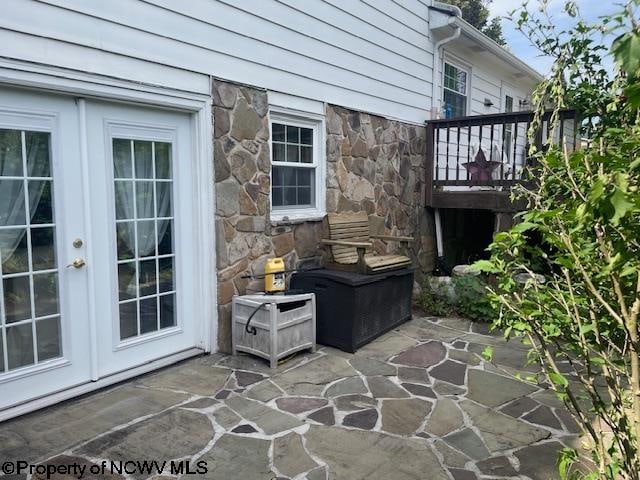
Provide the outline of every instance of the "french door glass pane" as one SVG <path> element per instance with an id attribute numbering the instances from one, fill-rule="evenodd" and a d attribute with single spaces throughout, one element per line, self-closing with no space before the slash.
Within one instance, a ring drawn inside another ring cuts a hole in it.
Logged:
<path id="1" fill-rule="evenodd" d="M 175 284 L 173 234 L 173 193 L 171 143 L 122 139 L 113 139 L 115 191 L 116 231 L 119 295 L 120 339 L 123 340 L 150 333 L 176 325 L 174 310 Z M 125 175 L 131 180 L 124 181 Z M 130 170 L 126 165 L 134 165 Z"/>
<path id="2" fill-rule="evenodd" d="M 155 178 L 160 179 L 172 179 L 171 156 L 171 143 L 154 142 L 155 150 L 154 148 L 155 158 Z"/>
<path id="3" fill-rule="evenodd" d="M 16 130 L 0 129 L 0 176 L 23 176 L 23 166 L 22 151 L 21 130 Z"/>
<path id="4" fill-rule="evenodd" d="M 31 323 L 23 323 L 23 324 L 12 326 L 6 328 L 8 361 L 8 369 L 10 370 L 34 364 L 35 360 L 33 344 L 33 332 Z"/>
<path id="5" fill-rule="evenodd" d="M 121 222 L 116 224 L 117 250 L 118 260 L 122 260 L 133 259 L 135 256 L 135 226 L 134 222 Z"/>
<path id="6" fill-rule="evenodd" d="M 173 253 L 172 228 L 172 221 L 168 219 L 157 220 L 158 250 L 158 255 L 170 255 Z"/>
<path id="7" fill-rule="evenodd" d="M 171 294 L 159 296 L 160 304 L 160 328 L 164 328 L 176 325 L 175 324 L 175 314 L 174 310 L 175 298 L 175 294 Z"/>
<path id="8" fill-rule="evenodd" d="M 45 360 L 58 357 L 61 355 L 60 335 L 60 317 L 53 317 L 45 319 L 36 322 L 37 342 L 37 349 L 39 361 Z"/>
<path id="9" fill-rule="evenodd" d="M 152 332 L 158 330 L 157 307 L 157 297 L 152 297 L 150 298 L 145 298 L 140 300 L 140 326 L 141 334 Z"/>
<path id="10" fill-rule="evenodd" d="M 54 194 L 50 150 L 50 133 L 44 132 L 0 129 L 0 274 L 2 278 L 0 285 L 0 298 L 2 302 L 0 325 L 0 341 L 4 340 L 0 373 L 27 366 L 62 356 L 61 325 L 58 284 L 58 269 L 56 252 Z"/>
<path id="11" fill-rule="evenodd" d="M 2 273 L 9 274 L 20 273 L 29 271 L 29 266 L 27 242 L 27 230 L 24 228 L 15 229 L 10 227 L 9 229 L 0 230 L 0 256 L 2 259 Z"/>
<path id="12" fill-rule="evenodd" d="M 132 181 L 115 181 L 115 199 L 116 219 L 120 220 L 123 219 L 130 219 L 134 218 L 133 198 L 134 184 Z"/>
<path id="13" fill-rule="evenodd" d="M 132 178 L 132 168 L 131 145 L 130 141 L 123 139 L 114 139 L 113 144 L 114 175 L 115 178 Z"/>
<path id="14" fill-rule="evenodd" d="M 12 323 L 27 320 L 32 316 L 31 307 L 30 282 L 30 278 L 27 274 L 26 276 L 21 276 L 6 278 L 3 279 L 4 303 L 5 323 Z"/>
<path id="15" fill-rule="evenodd" d="M 140 179 L 153 179 L 153 161 L 152 142 L 142 141 L 134 141 L 134 154 L 135 178 Z"/>
<path id="16" fill-rule="evenodd" d="M 129 338 L 134 337 L 138 334 L 137 317 L 137 301 L 131 301 L 127 303 L 121 303 L 119 307 L 119 314 L 120 336 L 122 340 Z"/>
<path id="17" fill-rule="evenodd" d="M 137 294 L 136 271 L 136 262 L 129 262 L 127 263 L 120 263 L 118 266 L 119 294 L 119 300 L 127 300 L 136 298 Z"/>
<path id="18" fill-rule="evenodd" d="M 45 270 L 54 269 L 56 265 L 54 245 L 55 230 L 54 227 L 40 227 L 31 229 L 31 248 L 33 263 L 33 270 Z"/>
<path id="19" fill-rule="evenodd" d="M 0 177 L 0 205 L 3 205 L 0 209 L 0 226 L 7 226 L 11 225 L 22 226 L 26 225 L 26 209 L 24 193 L 24 181 L 21 179 L 4 179 Z"/>
<path id="20" fill-rule="evenodd" d="M 29 199 L 30 221 L 31 224 L 51 224 L 53 221 L 53 214 L 52 193 L 51 189 L 52 185 L 52 181 L 29 181 L 28 184 Z"/>
<path id="21" fill-rule="evenodd" d="M 27 170 L 29 177 L 51 177 L 49 157 L 49 133 L 43 132 L 25 132 L 25 143 Z"/>
<path id="22" fill-rule="evenodd" d="M 37 317 L 41 317 L 53 315 L 59 313 L 58 300 L 58 296 L 57 273 L 44 273 L 44 274 L 33 275 L 34 302 L 35 312 Z"/>

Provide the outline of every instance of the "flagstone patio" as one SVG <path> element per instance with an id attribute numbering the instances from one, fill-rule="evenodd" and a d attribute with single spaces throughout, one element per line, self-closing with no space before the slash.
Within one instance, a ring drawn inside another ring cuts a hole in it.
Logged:
<path id="1" fill-rule="evenodd" d="M 516 380 L 513 375 L 520 371 L 534 372 L 537 368 L 525 364 L 526 348 L 487 332 L 486 326 L 459 319 L 418 318 L 387 334 L 352 355 L 325 346 L 313 354 L 298 355 L 271 372 L 266 363 L 248 356 L 209 355 L 201 357 L 76 400 L 0 424 L 0 461 L 22 460 L 32 463 L 97 465 L 104 460 L 175 460 L 206 461 L 207 473 L 197 477 L 216 479 L 319 479 L 470 480 L 484 478 L 557 479 L 556 450 L 575 441 L 576 426 L 550 390 Z M 496 364 L 487 363 L 480 354 L 488 344 L 494 347 Z M 118 474 L 90 478 L 120 478 Z M 130 478 L 146 478 L 150 475 L 137 474 Z"/>

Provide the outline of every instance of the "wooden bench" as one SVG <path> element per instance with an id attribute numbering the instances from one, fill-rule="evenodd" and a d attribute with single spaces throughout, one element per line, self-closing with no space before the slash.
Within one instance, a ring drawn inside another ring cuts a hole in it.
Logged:
<path id="1" fill-rule="evenodd" d="M 412 263 L 410 258 L 404 255 L 378 255 L 373 252 L 373 245 L 370 239 L 379 239 L 385 241 L 399 241 L 405 250 L 409 243 L 413 241 L 412 237 L 380 235 L 370 235 L 368 216 L 365 211 L 356 213 L 331 213 L 327 215 L 330 239 L 322 239 L 320 242 L 331 247 L 332 261 L 327 264 L 328 268 L 367 274 L 381 273 L 386 271 L 408 267 Z"/>

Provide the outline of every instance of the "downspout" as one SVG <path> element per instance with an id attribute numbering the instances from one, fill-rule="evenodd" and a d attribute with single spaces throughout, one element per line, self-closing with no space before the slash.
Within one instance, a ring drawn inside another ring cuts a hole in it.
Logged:
<path id="1" fill-rule="evenodd" d="M 436 106 L 437 104 L 436 97 L 438 90 L 437 85 L 439 76 L 438 72 L 441 61 L 441 52 L 444 45 L 458 38 L 461 33 L 461 27 L 456 24 L 456 19 L 462 15 L 460 8 L 450 5 L 439 4 L 441 2 L 434 2 L 434 8 L 447 11 L 451 14 L 446 24 L 453 27 L 454 31 L 451 35 L 436 42 L 434 46 L 434 62 L 432 72 L 432 105 L 431 112 L 432 118 L 436 116 L 439 110 Z M 435 230 L 437 254 L 436 266 L 434 270 L 434 274 L 444 275 L 447 269 L 444 260 L 444 252 L 442 234 L 442 226 L 440 212 L 437 208 L 434 211 Z"/>
<path id="2" fill-rule="evenodd" d="M 462 14 L 461 9 L 456 6 L 443 4 L 439 2 L 434 2 L 434 8 L 440 12 L 450 14 L 447 24 L 455 30 L 451 35 L 436 42 L 434 46 L 434 60 L 432 72 L 432 106 L 431 110 L 432 118 L 437 114 L 438 110 L 436 106 L 437 102 L 438 70 L 441 59 L 441 52 L 444 45 L 460 37 L 461 31 L 461 27 L 456 24 L 457 18 L 461 18 Z"/>

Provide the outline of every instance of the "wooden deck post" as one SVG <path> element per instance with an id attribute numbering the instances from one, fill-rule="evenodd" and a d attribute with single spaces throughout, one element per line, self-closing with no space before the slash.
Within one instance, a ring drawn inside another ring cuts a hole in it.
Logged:
<path id="1" fill-rule="evenodd" d="M 427 122 L 426 127 L 426 142 L 425 165 L 425 206 L 432 206 L 433 190 L 433 182 L 435 162 L 434 155 L 434 132 L 435 128 L 433 123 Z"/>

